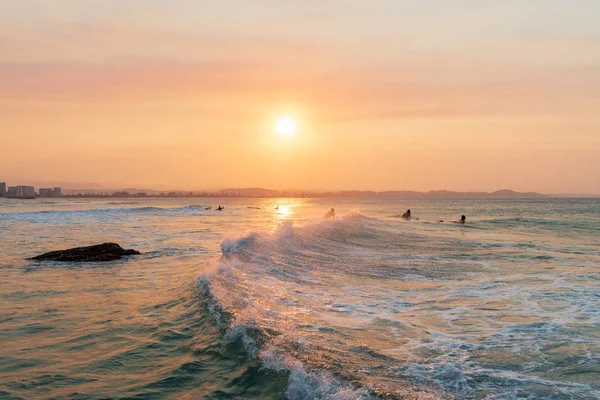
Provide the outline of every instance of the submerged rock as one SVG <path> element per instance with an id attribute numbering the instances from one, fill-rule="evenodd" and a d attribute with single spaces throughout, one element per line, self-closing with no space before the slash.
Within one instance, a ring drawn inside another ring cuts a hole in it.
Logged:
<path id="1" fill-rule="evenodd" d="M 142 253 L 132 249 L 125 249 L 115 243 L 105 243 L 101 244 L 84 247 L 80 247 L 63 250 L 54 251 L 42 254 L 35 257 L 29 258 L 31 260 L 46 261 L 77 262 L 97 262 L 117 260 L 122 258 L 122 256 L 133 255 L 138 255 Z"/>

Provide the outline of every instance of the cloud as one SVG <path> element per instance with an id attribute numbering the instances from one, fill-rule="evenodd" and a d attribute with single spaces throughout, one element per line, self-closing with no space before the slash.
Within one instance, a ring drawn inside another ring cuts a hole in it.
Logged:
<path id="1" fill-rule="evenodd" d="M 389 47 L 390 54 L 383 58 L 385 43 L 381 43 L 376 52 L 362 51 L 363 59 L 356 58 L 356 53 L 350 49 L 330 43 L 307 43 L 282 38 L 187 32 L 144 27 L 112 25 L 105 21 L 101 23 L 74 23 L 35 28 L 4 27 L 0 32 L 0 101 L 88 104 L 132 104 L 170 101 L 193 102 L 214 113 L 222 111 L 223 115 L 239 115 L 259 105 L 292 102 L 311 108 L 319 119 L 339 121 L 392 118 L 420 118 L 496 114 L 533 114 L 587 111 L 596 105 L 600 84 L 598 66 L 575 66 L 558 68 L 508 69 L 472 55 L 411 52 Z"/>
<path id="2" fill-rule="evenodd" d="M 463 83 L 445 83 L 407 82 L 395 75 L 378 73 L 377 68 L 354 70 L 350 67 L 340 72 L 319 71 L 319 63 L 294 66 L 278 64 L 276 60 L 264 61 L 241 60 L 230 61 L 183 62 L 164 60 L 138 59 L 129 61 L 106 63 L 0 63 L 0 96 L 1 100 L 117 104 L 174 101 L 192 101 L 216 109 L 225 107 L 227 113 L 243 113 L 245 109 L 262 104 L 271 104 L 290 100 L 311 107 L 322 119 L 343 120 L 378 118 L 396 118 L 515 113 L 519 114 L 586 110 L 598 102 L 599 82 L 588 77 L 598 75 L 595 69 L 582 69 L 583 75 L 577 69 L 561 70 L 510 81 Z"/>

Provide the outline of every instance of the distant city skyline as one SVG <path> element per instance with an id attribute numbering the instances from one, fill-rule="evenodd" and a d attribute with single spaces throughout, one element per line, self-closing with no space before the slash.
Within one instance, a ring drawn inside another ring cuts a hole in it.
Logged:
<path id="1" fill-rule="evenodd" d="M 31 185 L 15 184 L 10 184 L 6 182 L 0 181 L 0 197 L 13 198 L 33 198 L 37 196 L 40 197 L 62 197 L 62 190 L 60 187 L 40 188 L 36 191 L 35 186 Z"/>
<path id="2" fill-rule="evenodd" d="M 198 197 L 288 197 L 323 196 L 334 196 L 367 197 L 375 195 L 385 195 L 405 197 L 419 197 L 420 193 L 428 197 L 443 197 L 445 192 L 450 197 L 459 197 L 463 195 L 467 196 L 484 197 L 488 194 L 497 194 L 501 197 L 509 198 L 513 195 L 518 198 L 528 197 L 537 198 L 544 196 L 555 197 L 600 197 L 598 193 L 541 193 L 533 191 L 516 191 L 507 188 L 488 191 L 481 191 L 473 190 L 461 191 L 445 188 L 422 191 L 400 188 L 381 190 L 367 190 L 358 188 L 348 189 L 313 189 L 291 188 L 284 189 L 278 188 L 248 187 L 211 189 L 191 188 L 178 188 L 170 187 L 166 189 L 162 188 L 134 187 L 133 186 L 116 188 L 102 187 L 40 187 L 35 191 L 36 185 L 10 185 L 0 180 L 0 197 L 7 197 L 8 189 L 13 189 L 12 197 L 36 195 L 40 197 L 86 196 L 143 197 L 162 196 L 187 197 L 185 196 Z M 30 191 L 26 194 L 14 192 L 15 187 L 26 188 Z M 53 186 L 43 184 L 40 186 Z"/>

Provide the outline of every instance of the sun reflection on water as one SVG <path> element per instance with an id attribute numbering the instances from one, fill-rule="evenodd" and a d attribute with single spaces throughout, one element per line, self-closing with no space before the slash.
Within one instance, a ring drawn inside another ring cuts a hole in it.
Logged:
<path id="1" fill-rule="evenodd" d="M 278 206 L 278 208 L 276 210 L 280 217 L 288 217 L 294 214 L 293 213 L 291 206 L 287 205 L 281 205 L 283 206 Z"/>
<path id="2" fill-rule="evenodd" d="M 297 221 L 307 217 L 302 210 L 307 206 L 307 201 L 302 199 L 280 198 L 278 199 L 271 199 L 263 203 L 262 208 L 269 209 L 271 210 L 271 214 L 272 220 L 275 224 L 274 229 L 283 222 L 290 220 L 291 221 Z"/>

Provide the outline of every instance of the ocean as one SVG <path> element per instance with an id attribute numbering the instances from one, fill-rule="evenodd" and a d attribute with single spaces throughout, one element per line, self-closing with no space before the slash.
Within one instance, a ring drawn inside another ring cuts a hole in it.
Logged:
<path id="1" fill-rule="evenodd" d="M 0 399 L 360 399 L 381 398 L 432 399 L 600 399 L 600 199 L 449 200 L 439 199 L 268 199 L 150 198 L 146 199 L 57 199 L 21 201 L 0 198 Z M 144 254 L 113 262 L 76 264 L 28 261 L 24 259 L 52 250 L 102 243 L 115 242 Z M 406 221 L 399 216 L 410 207 L 414 220 Z M 332 206 L 336 209 L 336 219 L 322 218 Z M 468 218 L 465 225 L 451 223 L 463 213 Z"/>

